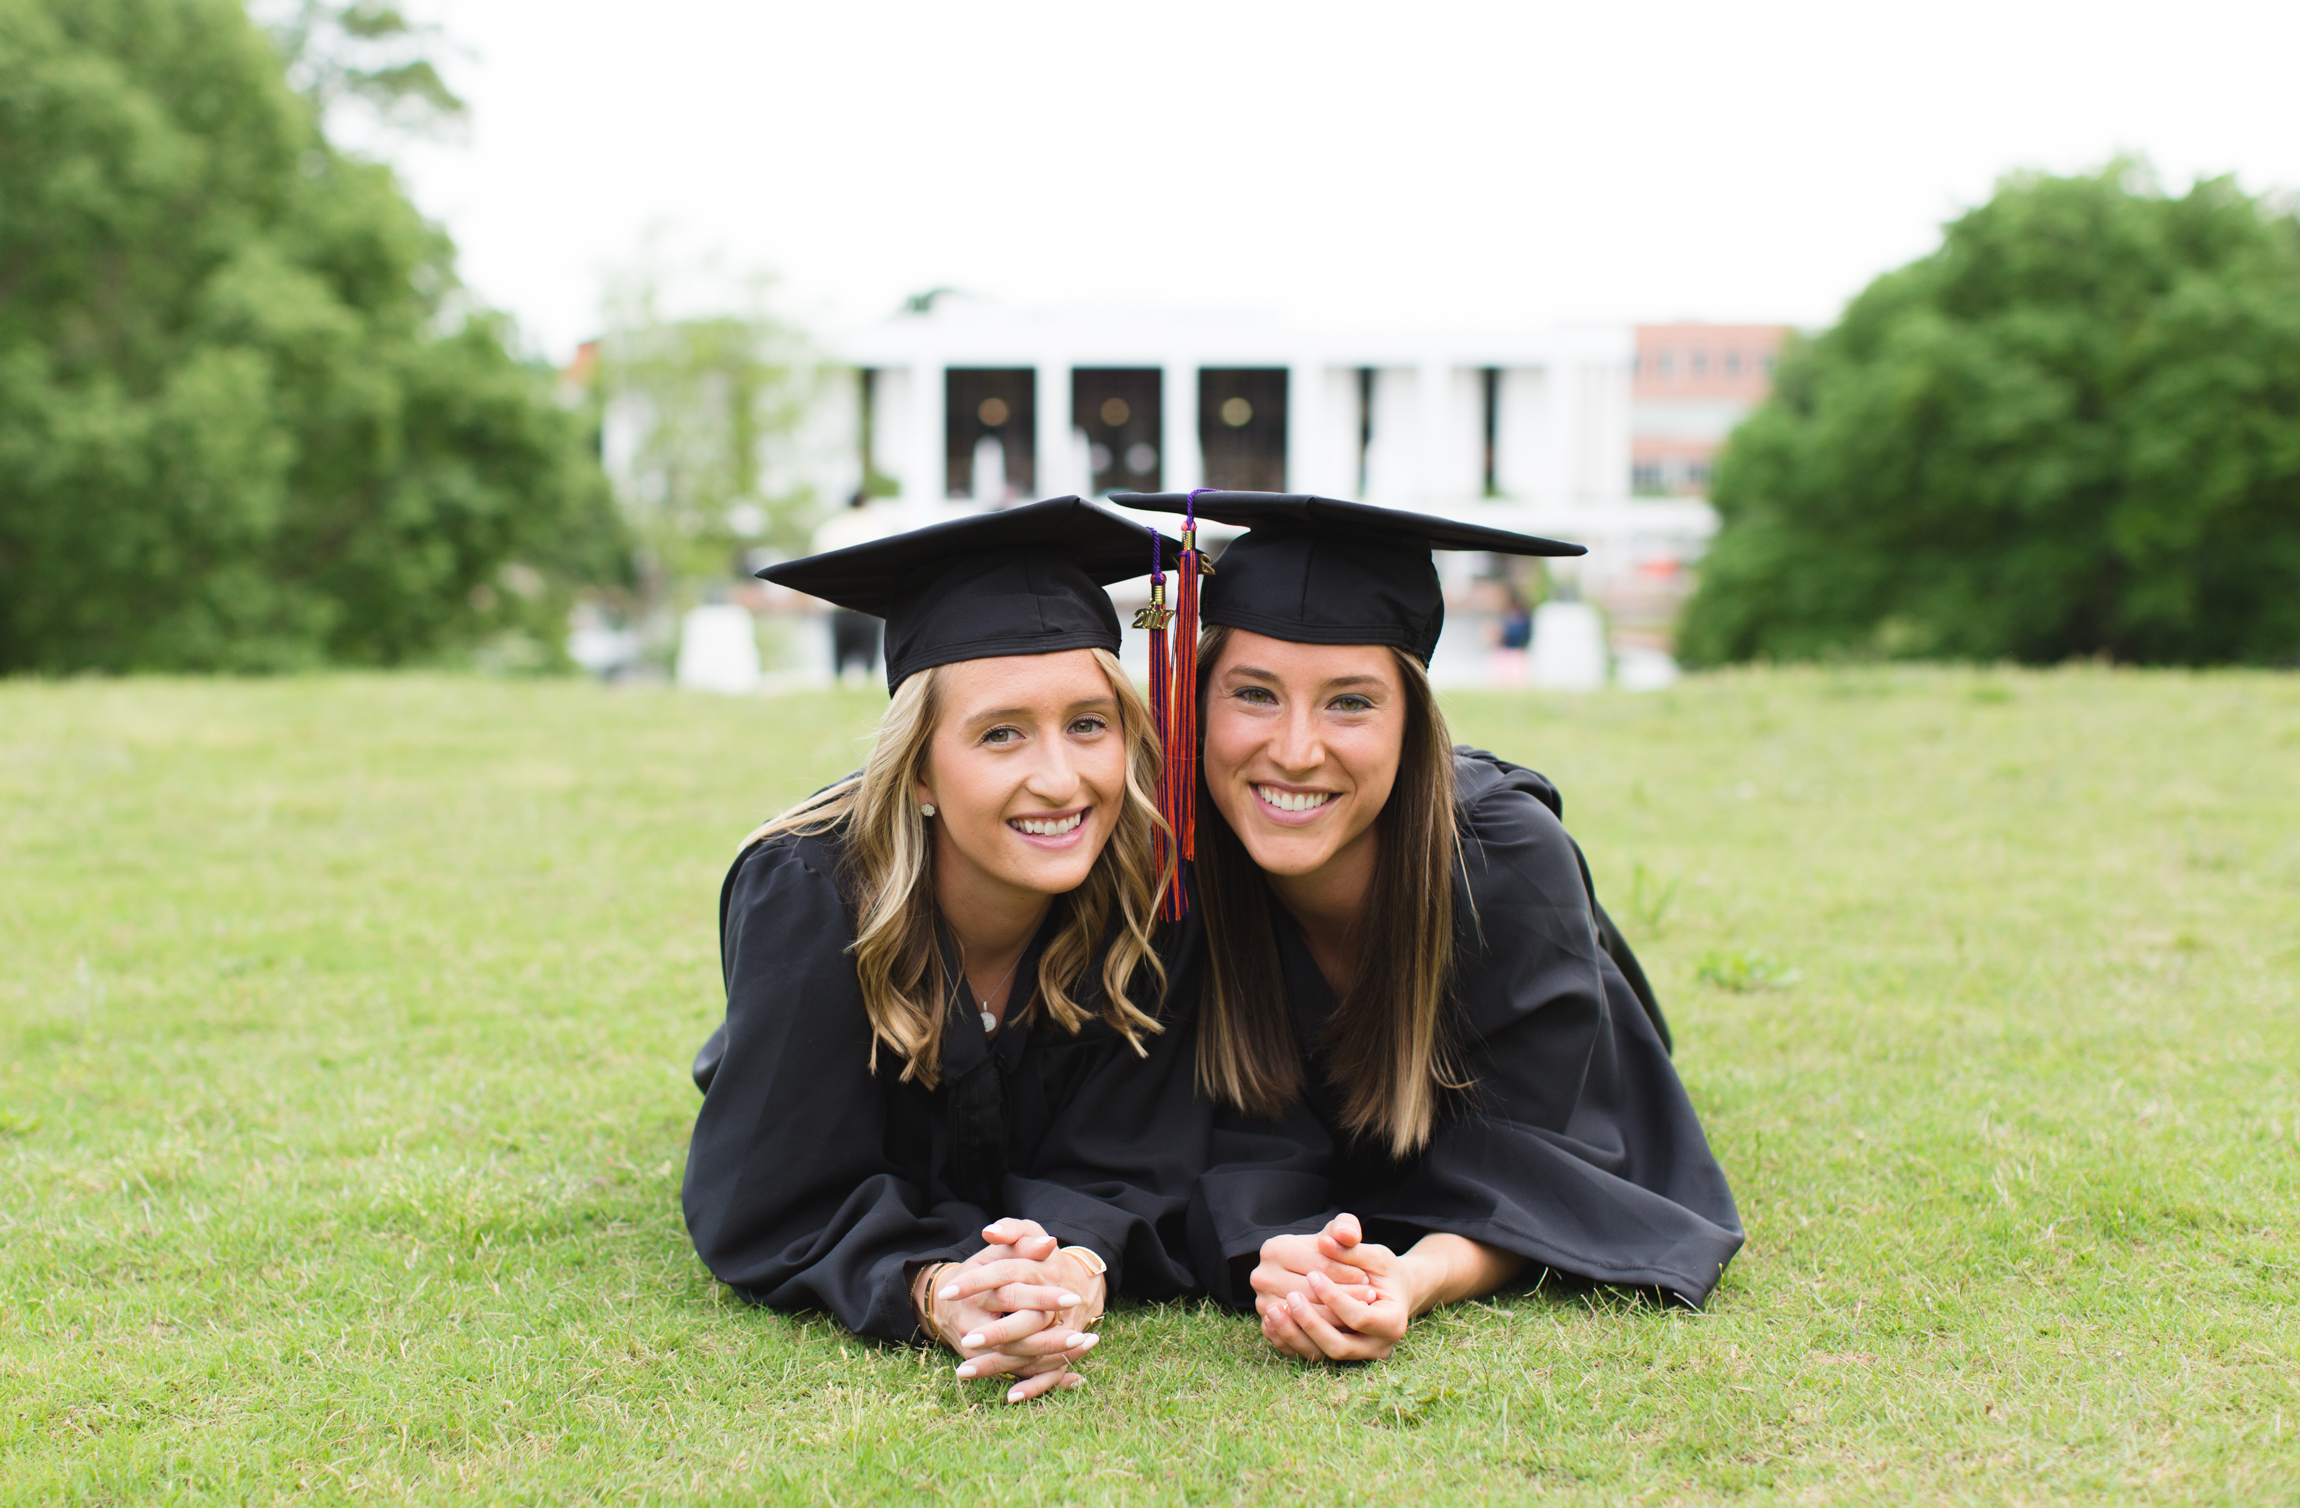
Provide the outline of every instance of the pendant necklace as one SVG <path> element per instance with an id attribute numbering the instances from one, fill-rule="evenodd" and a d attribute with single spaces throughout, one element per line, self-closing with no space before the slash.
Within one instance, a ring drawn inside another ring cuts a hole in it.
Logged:
<path id="1" fill-rule="evenodd" d="M 980 1001 L 979 1017 L 986 1035 L 996 1032 L 999 1022 L 997 1015 L 991 1010 L 989 997 L 997 994 L 1013 976 L 1019 965 L 1021 954 L 1017 958 L 1006 973 Z"/>

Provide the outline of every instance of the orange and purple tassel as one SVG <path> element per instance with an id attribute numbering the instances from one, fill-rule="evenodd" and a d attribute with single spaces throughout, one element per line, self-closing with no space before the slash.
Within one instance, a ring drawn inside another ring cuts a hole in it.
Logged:
<path id="1" fill-rule="evenodd" d="M 1170 737 L 1171 670 L 1168 625 L 1172 615 L 1165 606 L 1165 574 L 1162 567 L 1162 539 L 1154 529 L 1150 605 L 1135 616 L 1135 627 L 1149 630 L 1149 708 L 1152 728 L 1164 752 L 1155 804 L 1169 826 L 1153 831 L 1153 871 L 1163 878 L 1156 912 L 1160 920 L 1179 920 L 1181 887 L 1178 861 L 1170 875 L 1167 868 L 1174 849 L 1169 836 L 1173 820 L 1169 786 L 1172 763 Z"/>

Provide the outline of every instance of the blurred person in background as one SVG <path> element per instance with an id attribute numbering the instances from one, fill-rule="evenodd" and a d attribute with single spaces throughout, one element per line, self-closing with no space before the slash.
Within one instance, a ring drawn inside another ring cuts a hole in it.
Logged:
<path id="1" fill-rule="evenodd" d="M 768 821 L 746 839 L 721 891 L 720 919 L 728 1014 L 694 1064 L 703 1095 L 682 1191 L 685 1218 L 702 1261 L 744 1297 L 780 1309 L 825 1309 L 852 1332 L 898 1343 L 923 1338 L 958 1352 L 960 1378 L 1010 1377 L 1013 1403 L 1082 1381 L 1074 1370 L 1112 1291 L 1167 1298 L 1194 1286 L 1182 1248 L 1186 1203 L 1204 1154 L 1205 1118 L 1189 1096 L 1188 1035 L 1157 1019 L 1164 969 L 1152 946 L 1156 746 L 1143 702 L 1117 661 L 1119 623 L 1102 584 L 1139 573 L 1150 532 L 1090 503 L 1067 497 L 768 567 L 762 577 L 886 620 L 890 704 L 863 769 Z"/>
<path id="2" fill-rule="evenodd" d="M 880 658 L 883 621 L 880 617 L 835 605 L 829 616 L 834 677 L 858 686 L 867 679 Z M 848 505 L 818 526 L 812 539 L 817 554 L 839 551 L 885 538 L 895 531 L 872 506 L 867 492 L 858 488 L 849 498 Z M 851 682 L 847 673 L 852 666 L 854 673 Z"/>

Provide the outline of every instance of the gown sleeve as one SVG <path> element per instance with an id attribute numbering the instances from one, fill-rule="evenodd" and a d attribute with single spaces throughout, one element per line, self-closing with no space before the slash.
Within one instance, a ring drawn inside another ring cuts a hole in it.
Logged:
<path id="1" fill-rule="evenodd" d="M 1606 1283 L 1662 1288 L 1695 1305 L 1705 1300 L 1744 1238 L 1732 1197 L 1650 1017 L 1603 946 L 1580 853 L 1526 771 L 1464 758 L 1464 884 L 1456 889 L 1463 950 L 1456 981 L 1458 1066 L 1472 1085 L 1417 1160 L 1369 1184 L 1356 1214 L 1424 1231 L 1444 1231 L 1487 1242 L 1557 1271 Z"/>
<path id="2" fill-rule="evenodd" d="M 1198 1288 L 1188 1263 L 1184 1221 L 1193 1181 L 1203 1163 L 1207 1113 L 1191 1096 L 1188 1032 L 1170 1021 L 1165 1032 L 1144 1038 L 1142 1057 L 1113 1032 L 1077 1049 L 1092 1061 L 1073 1081 L 1028 1169 L 1008 1173 L 1002 1189 L 1007 1213 L 1035 1221 L 1063 1244 L 1088 1246 L 1106 1260 L 1108 1291 L 1148 1299 L 1167 1299 Z"/>
<path id="3" fill-rule="evenodd" d="M 1109 1263 L 1108 1289 L 1144 1299 L 1165 1299 L 1203 1288 L 1190 1263 L 1187 1218 L 1193 1191 L 1205 1164 L 1214 1107 L 1195 1093 L 1197 935 L 1203 926 L 1195 913 L 1161 930 L 1156 943 L 1166 977 L 1162 999 L 1152 1013 L 1163 1029 L 1143 1036 L 1141 1054 L 1100 1021 L 1090 1023 L 1075 1046 L 1060 1048 L 1081 1066 L 1066 1078 L 1062 1100 L 1027 1172 L 1007 1178 L 1004 1190 L 1009 1212 L 1035 1220 L 1065 1243 L 1089 1246 Z M 1157 976 L 1145 968 L 1135 976 L 1138 992 L 1151 991 Z"/>
<path id="4" fill-rule="evenodd" d="M 1206 1169 L 1194 1193 L 1188 1219 L 1192 1263 L 1210 1297 L 1232 1309 L 1251 1309 L 1254 1297 L 1248 1280 L 1263 1242 L 1274 1235 L 1316 1233 L 1341 1209 L 1336 1200 L 1336 1150 L 1332 1137 L 1307 1105 L 1297 1101 L 1279 1120 L 1258 1120 L 1226 1104 L 1214 1109 Z"/>
<path id="5" fill-rule="evenodd" d="M 824 1309 L 853 1332 L 895 1342 L 915 1338 L 908 1279 L 923 1262 L 963 1259 L 981 1248 L 986 1211 L 957 1201 L 935 1202 L 887 1158 L 886 1086 L 870 1070 L 871 1037 L 855 971 L 845 950 L 853 933 L 833 875 L 833 853 L 814 839 L 783 839 L 755 846 L 737 860 L 721 893 L 722 965 L 729 999 L 722 1051 L 695 1126 L 684 1180 L 683 1211 L 698 1253 L 710 1271 L 748 1298 L 779 1309 Z"/>
<path id="6" fill-rule="evenodd" d="M 1201 1286 L 1217 1302 L 1235 1309 L 1251 1308 L 1253 1297 L 1247 1280 L 1263 1242 L 1273 1235 L 1310 1233 L 1322 1229 L 1335 1212 L 1336 1145 L 1315 1112 L 1299 1100 L 1277 1119 L 1263 1119 L 1194 1091 L 1191 1102 L 1204 1123 L 1203 1170 L 1191 1192 L 1186 1224 L 1191 1266 Z M 1198 908 L 1194 903 L 1178 940 L 1174 995 L 1186 1001 L 1194 1039 L 1206 960 L 1206 935 Z M 1186 1065 L 1195 1085 L 1195 1041 Z"/>

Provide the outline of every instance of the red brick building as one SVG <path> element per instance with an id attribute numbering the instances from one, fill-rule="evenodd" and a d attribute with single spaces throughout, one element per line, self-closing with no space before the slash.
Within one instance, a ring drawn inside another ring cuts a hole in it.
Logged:
<path id="1" fill-rule="evenodd" d="M 1636 326 L 1631 391 L 1631 491 L 1640 496 L 1706 496 L 1715 455 L 1734 425 L 1769 394 L 1778 350 L 1790 327 L 1779 325 L 1676 324 Z"/>

